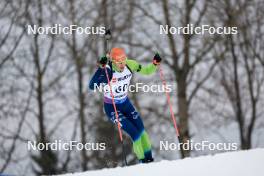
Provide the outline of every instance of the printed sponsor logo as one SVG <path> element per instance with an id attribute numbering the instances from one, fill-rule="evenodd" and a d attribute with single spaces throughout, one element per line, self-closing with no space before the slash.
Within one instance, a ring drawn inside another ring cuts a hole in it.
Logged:
<path id="1" fill-rule="evenodd" d="M 118 81 L 122 81 L 131 77 L 132 75 L 133 74 L 129 74 L 127 75 L 126 75 L 122 77 L 118 78 Z"/>

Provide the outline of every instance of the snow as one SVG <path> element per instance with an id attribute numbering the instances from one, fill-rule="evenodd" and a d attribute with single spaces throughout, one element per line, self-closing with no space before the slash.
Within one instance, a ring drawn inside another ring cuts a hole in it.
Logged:
<path id="1" fill-rule="evenodd" d="M 132 166 L 112 168 L 110 169 L 105 169 L 94 171 L 89 171 L 81 173 L 69 174 L 63 176 L 162 176 L 160 175 L 167 176 L 263 176 L 264 174 L 263 166 L 264 162 L 264 149 L 253 149 L 255 150 L 242 151 L 228 152 L 214 155 L 210 155 L 193 158 L 188 158 L 180 160 L 170 161 L 162 161 L 149 164 L 140 164 Z"/>

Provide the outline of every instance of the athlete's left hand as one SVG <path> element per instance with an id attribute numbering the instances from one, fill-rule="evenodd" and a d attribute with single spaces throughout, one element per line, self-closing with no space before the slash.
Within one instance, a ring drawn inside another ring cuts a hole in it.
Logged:
<path id="1" fill-rule="evenodd" d="M 159 65 L 162 60 L 162 59 L 158 53 L 156 53 L 153 58 L 153 64 L 155 65 Z"/>

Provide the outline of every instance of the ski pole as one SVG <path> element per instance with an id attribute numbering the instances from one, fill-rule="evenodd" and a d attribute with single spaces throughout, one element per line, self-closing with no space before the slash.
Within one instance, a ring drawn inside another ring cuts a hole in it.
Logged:
<path id="1" fill-rule="evenodd" d="M 176 120 L 174 114 L 171 102 L 171 99 L 168 91 L 166 91 L 167 84 L 164 77 L 163 72 L 163 71 L 160 65 L 158 65 L 158 67 L 160 78 L 165 88 L 165 90 L 168 106 L 169 104 L 169 107 L 171 118 L 173 122 L 174 127 L 176 132 L 176 135 L 180 143 L 180 138 L 179 131 L 178 129 Z"/>
<path id="2" fill-rule="evenodd" d="M 111 83 L 107 70 L 106 66 L 104 66 L 105 73 L 107 78 L 108 85 L 110 90 L 111 100 L 112 98 L 112 103 L 114 108 L 116 121 L 117 121 L 118 127 L 119 136 L 122 146 L 122 153 L 124 161 L 124 164 L 127 165 L 126 155 L 124 151 L 124 146 L 123 139 L 119 117 L 116 105 L 114 100 L 114 96 L 112 90 Z M 108 31 L 107 29 L 105 34 L 106 44 L 106 51 L 107 49 L 106 53 L 110 52 L 109 51 L 108 46 L 108 41 L 111 37 L 111 32 L 109 28 Z"/>

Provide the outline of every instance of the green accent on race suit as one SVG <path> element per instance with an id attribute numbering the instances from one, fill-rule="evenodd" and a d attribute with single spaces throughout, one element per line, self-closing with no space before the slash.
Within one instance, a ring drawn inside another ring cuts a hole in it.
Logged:
<path id="1" fill-rule="evenodd" d="M 156 70 L 156 66 L 152 63 L 145 66 L 142 65 L 142 66 L 136 61 L 131 59 L 128 59 L 127 58 L 126 63 L 128 66 L 133 72 L 136 71 L 136 72 L 140 69 L 139 73 L 141 73 L 143 75 L 149 75 L 155 72 Z M 141 70 L 140 68 L 141 66 Z"/>
<path id="2" fill-rule="evenodd" d="M 141 139 L 142 147 L 144 152 L 147 152 L 151 150 L 151 142 L 149 137 L 147 133 L 144 131 L 141 136 L 140 139 Z"/>
<path id="3" fill-rule="evenodd" d="M 137 140 L 133 142 L 133 150 L 139 160 L 142 159 L 144 159 L 145 155 L 144 157 L 144 151 L 142 147 L 141 138 L 137 139 Z"/>
<path id="4" fill-rule="evenodd" d="M 135 141 L 133 143 L 133 150 L 139 160 L 145 158 L 145 153 L 151 151 L 151 142 L 147 133 L 145 132 L 147 131 L 143 131 L 139 138 Z"/>
<path id="5" fill-rule="evenodd" d="M 149 75 L 155 72 L 157 68 L 156 67 L 153 63 L 149 64 L 144 66 L 139 64 L 136 60 L 128 59 L 126 59 L 126 64 L 132 72 L 138 72 L 143 75 Z M 117 66 L 113 63 L 113 70 L 118 71 L 118 70 Z"/>

